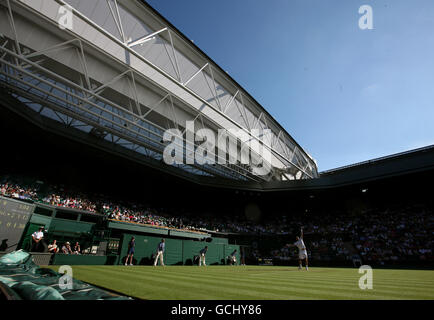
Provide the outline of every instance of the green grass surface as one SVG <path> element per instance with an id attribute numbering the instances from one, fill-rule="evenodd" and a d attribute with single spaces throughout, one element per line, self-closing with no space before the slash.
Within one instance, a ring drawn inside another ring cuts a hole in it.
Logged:
<path id="1" fill-rule="evenodd" d="M 434 299 L 434 270 L 391 270 L 383 269 L 373 270 L 373 289 L 361 290 L 359 286 L 359 278 L 363 275 L 358 273 L 358 269 L 344 268 L 312 268 L 308 271 L 299 271 L 296 267 L 258 266 L 209 266 L 205 267 L 189 266 L 168 266 L 164 267 L 142 266 L 72 266 L 74 278 L 130 296 L 143 299 L 172 300 L 205 300 L 212 299 L 219 300 L 228 299 L 253 300 L 328 299 Z M 57 271 L 59 266 L 50 266 L 53 270 Z"/>

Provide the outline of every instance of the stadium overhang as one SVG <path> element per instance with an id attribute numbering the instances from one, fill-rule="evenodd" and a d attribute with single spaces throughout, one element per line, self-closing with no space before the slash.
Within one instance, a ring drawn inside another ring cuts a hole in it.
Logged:
<path id="1" fill-rule="evenodd" d="M 53 153 L 41 154 L 42 159 L 59 156 L 63 159 L 67 158 L 79 162 L 86 159 L 80 166 L 94 165 L 101 159 L 106 159 L 108 163 L 114 164 L 123 163 L 115 169 L 130 173 L 135 170 L 147 169 L 145 176 L 154 181 L 171 181 L 171 185 L 186 189 L 194 188 L 205 189 L 201 187 L 211 188 L 215 191 L 222 190 L 239 192 L 268 193 L 294 191 L 316 192 L 324 190 L 355 186 L 365 186 L 394 180 L 397 186 L 407 187 L 413 184 L 426 184 L 432 181 L 434 169 L 434 146 L 430 146 L 363 162 L 319 173 L 319 178 L 288 181 L 278 181 L 264 182 L 229 180 L 216 176 L 207 176 L 194 174 L 166 164 L 150 157 L 144 157 L 140 154 L 120 144 L 114 144 L 109 141 L 100 138 L 100 132 L 94 131 L 89 133 L 72 127 L 68 127 L 59 121 L 43 116 L 13 96 L 17 94 L 0 87 L 0 114 L 2 122 L 1 131 L 7 149 L 23 159 L 31 150 L 38 152 L 38 145 L 47 146 L 48 150 L 58 150 Z M 12 142 L 8 145 L 5 141 L 21 141 L 16 148 Z M 36 149 L 29 148 L 31 144 L 36 144 Z M 72 150 L 64 155 L 62 150 Z M 133 179 L 138 177 L 128 174 Z"/>
<path id="2" fill-rule="evenodd" d="M 184 160 L 197 152 L 201 141 L 187 141 L 188 132 L 205 128 L 218 136 L 221 129 L 228 134 L 228 143 L 208 150 L 217 161 L 211 165 L 185 161 L 172 166 L 198 176 L 222 178 L 241 182 L 264 183 L 275 180 L 303 180 L 318 177 L 316 163 L 265 110 L 224 71 L 171 24 L 144 2 L 135 0 L 5 0 L 0 2 L 0 82 L 15 98 L 40 115 L 58 121 L 62 126 L 95 134 L 107 142 L 119 145 L 145 157 L 161 161 L 167 145 L 163 135 L 170 129 L 177 129 L 180 140 L 174 139 L 175 149 L 182 153 Z M 228 163 L 226 157 L 221 162 L 220 150 L 225 154 L 232 144 L 240 158 Z M 253 163 L 260 163 L 269 169 L 265 175 L 255 175 Z M 252 142 L 270 155 L 266 159 Z M 252 162 L 246 163 L 240 160 L 245 154 Z"/>

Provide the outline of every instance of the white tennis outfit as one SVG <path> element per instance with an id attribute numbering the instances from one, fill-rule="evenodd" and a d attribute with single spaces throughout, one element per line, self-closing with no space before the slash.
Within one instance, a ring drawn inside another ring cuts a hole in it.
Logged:
<path id="1" fill-rule="evenodd" d="M 205 259 L 205 254 L 203 253 L 201 253 L 199 259 L 199 265 L 200 267 L 203 263 L 204 266 L 206 266 Z"/>
<path id="2" fill-rule="evenodd" d="M 160 265 L 164 266 L 163 257 L 165 248 L 165 244 L 164 242 L 160 242 L 157 248 L 157 255 L 155 256 L 154 265 L 155 266 L 156 266 L 158 262 L 158 258 L 160 261 Z"/>
<path id="3" fill-rule="evenodd" d="M 302 239 L 300 238 L 299 240 L 294 243 L 294 245 L 298 248 L 299 252 L 299 259 L 302 260 L 308 257 L 306 248 L 304 243 Z"/>

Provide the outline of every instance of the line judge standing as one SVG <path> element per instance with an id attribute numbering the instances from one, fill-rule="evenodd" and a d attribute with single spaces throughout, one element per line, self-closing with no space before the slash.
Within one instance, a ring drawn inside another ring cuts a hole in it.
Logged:
<path id="1" fill-rule="evenodd" d="M 133 265 L 132 262 L 135 250 L 135 237 L 133 236 L 130 241 L 128 245 L 128 254 L 125 262 L 125 266 L 127 266 L 128 265 L 128 259 L 130 259 L 130 263 L 129 264 L 131 266 Z"/>
<path id="2" fill-rule="evenodd" d="M 231 265 L 236 265 L 237 263 L 236 256 L 237 250 L 235 250 L 231 253 L 230 257 Z"/>
<path id="3" fill-rule="evenodd" d="M 160 243 L 158 245 L 157 250 L 157 254 L 155 258 L 154 265 L 155 267 L 157 264 L 159 258 L 160 260 L 160 265 L 164 266 L 163 257 L 165 249 L 165 241 L 163 238 Z"/>
<path id="4" fill-rule="evenodd" d="M 199 253 L 200 253 L 199 258 L 199 266 L 203 265 L 202 264 L 202 262 L 204 266 L 206 266 L 205 259 L 206 254 L 208 250 L 208 246 L 206 246 L 202 249 L 201 249 Z"/>

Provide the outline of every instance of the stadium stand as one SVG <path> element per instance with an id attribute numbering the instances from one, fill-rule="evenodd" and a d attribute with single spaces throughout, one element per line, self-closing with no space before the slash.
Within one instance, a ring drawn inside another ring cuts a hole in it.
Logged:
<path id="1" fill-rule="evenodd" d="M 40 225 L 49 225 L 47 245 L 56 239 L 60 249 L 66 241 L 74 244 L 78 241 L 86 256 L 98 252 L 99 242 L 108 241 L 106 257 L 91 257 L 96 261 L 107 261 L 110 254 L 120 255 L 123 234 L 144 234 L 156 237 L 173 237 L 194 241 L 212 238 L 213 243 L 224 238 L 228 245 L 236 244 L 245 248 L 245 264 L 257 264 L 272 260 L 274 264 L 295 265 L 296 250 L 284 249 L 285 244 L 294 242 L 300 226 L 305 226 L 306 244 L 312 265 L 337 265 L 354 266 L 357 261 L 382 266 L 410 265 L 417 267 L 433 265 L 432 252 L 433 204 L 431 192 L 434 179 L 434 146 L 428 147 L 321 173 L 318 178 L 287 181 L 271 181 L 266 184 L 221 179 L 217 177 L 176 175 L 167 168 L 144 162 L 126 148 L 111 146 L 108 141 L 96 138 L 91 134 L 64 132 L 58 127 L 52 127 L 50 121 L 34 122 L 35 117 L 25 117 L 17 113 L 19 102 L 6 100 L 1 103 L 0 132 L 5 153 L 0 160 L 0 195 L 35 205 L 35 210 L 18 248 L 26 248 L 29 244 L 28 236 Z M 258 206 L 258 213 L 248 214 L 245 208 L 252 203 Z M 6 106 L 14 106 L 13 111 Z"/>
<path id="2" fill-rule="evenodd" d="M 306 241 L 310 257 L 316 264 L 331 262 L 351 265 L 355 259 L 371 265 L 395 265 L 422 262 L 432 263 L 434 260 L 433 251 L 434 218 L 432 210 L 422 203 L 391 206 L 385 209 L 373 208 L 354 213 L 340 211 L 327 213 L 319 212 L 307 214 L 291 212 L 291 215 L 270 215 L 270 219 L 263 223 L 250 221 L 243 216 L 191 215 L 182 214 L 181 208 L 178 212 L 162 208 L 153 208 L 146 204 L 129 202 L 124 204 L 112 201 L 102 194 L 88 195 L 73 191 L 77 188 L 63 187 L 48 184 L 36 179 L 8 176 L 0 179 L 0 194 L 5 197 L 48 204 L 54 206 L 76 209 L 103 214 L 107 219 L 150 226 L 202 232 L 228 233 L 235 235 L 277 237 L 280 247 L 275 243 L 267 250 L 253 250 L 248 257 L 251 263 L 258 263 L 259 259 L 272 258 L 275 264 L 287 264 L 297 260 L 296 251 L 288 248 L 283 244 L 291 243 L 300 226 L 304 227 Z"/>
<path id="3" fill-rule="evenodd" d="M 403 264 L 414 261 L 433 261 L 433 249 L 434 220 L 432 211 L 422 205 L 415 205 L 386 209 L 388 210 L 373 209 L 357 215 L 351 215 L 344 213 L 331 216 L 309 216 L 309 222 L 302 218 L 295 223 L 305 227 L 305 236 L 312 260 L 317 261 L 351 261 L 355 258 L 372 265 Z M 270 251 L 272 258 L 283 260 L 296 260 L 295 251 L 291 251 L 285 247 Z M 286 229 L 288 234 L 295 234 L 296 230 Z M 281 228 L 288 228 L 284 223 Z"/>

